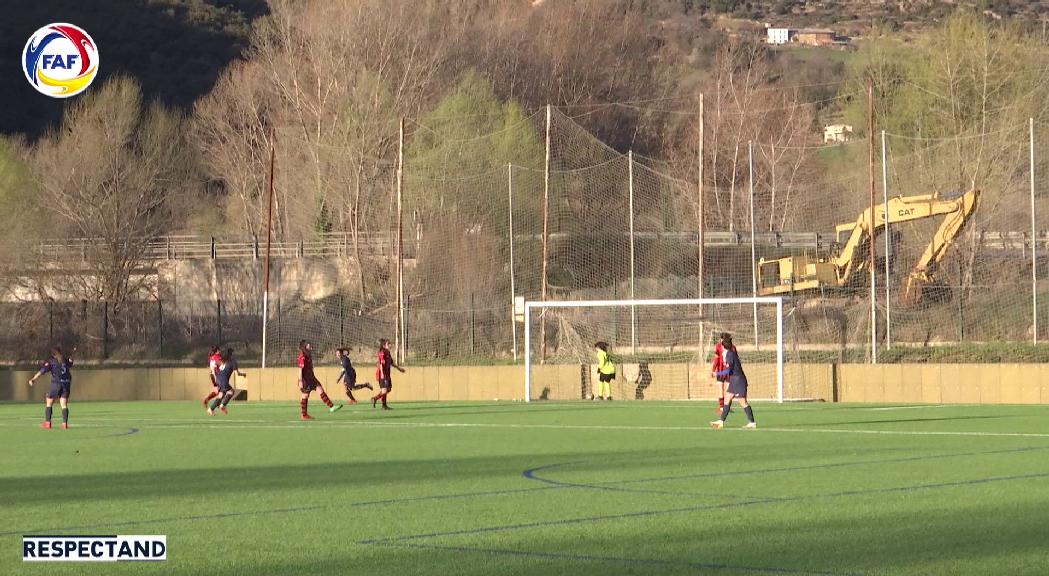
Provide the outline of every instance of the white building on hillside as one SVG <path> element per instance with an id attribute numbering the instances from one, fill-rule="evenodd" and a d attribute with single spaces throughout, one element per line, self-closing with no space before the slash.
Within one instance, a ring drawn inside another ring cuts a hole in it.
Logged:
<path id="1" fill-rule="evenodd" d="M 793 31 L 791 28 L 777 28 L 769 27 L 767 30 L 767 43 L 775 45 L 784 45 L 790 43 Z"/>
<path id="2" fill-rule="evenodd" d="M 853 131 L 853 127 L 850 125 L 843 124 L 825 125 L 824 132 L 824 143 L 842 143 L 851 140 Z"/>

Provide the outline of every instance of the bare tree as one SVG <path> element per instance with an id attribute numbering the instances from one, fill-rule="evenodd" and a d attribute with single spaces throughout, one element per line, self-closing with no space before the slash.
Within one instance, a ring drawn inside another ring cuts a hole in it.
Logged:
<path id="1" fill-rule="evenodd" d="M 370 260 L 362 242 L 368 232 L 389 233 L 393 207 L 392 168 L 396 160 L 398 117 L 415 114 L 434 93 L 446 59 L 444 46 L 456 39 L 455 13 L 438 2 L 422 6 L 410 1 L 357 0 L 338 4 L 319 2 L 305 3 L 280 0 L 272 3 L 270 16 L 255 30 L 248 62 L 231 72 L 198 107 L 198 129 L 211 177 L 224 183 L 231 198 L 246 208 L 229 216 L 250 218 L 253 228 L 264 222 L 266 158 L 263 148 L 271 132 L 276 134 L 278 166 L 278 233 L 299 239 L 318 232 L 343 231 L 351 235 L 361 303 L 373 298 L 382 302 L 386 294 L 370 295 L 369 285 L 388 290 L 383 281 L 370 282 L 365 272 Z"/>
<path id="2" fill-rule="evenodd" d="M 784 229 L 800 208 L 794 194 L 799 184 L 812 182 L 815 177 L 810 148 L 817 137 L 813 127 L 814 103 L 805 102 L 805 93 L 785 80 L 763 47 L 744 42 L 725 44 L 715 55 L 713 72 L 706 101 L 704 158 L 707 222 L 731 230 L 743 225 L 750 226 L 744 211 L 738 207 L 749 202 L 742 191 L 746 190 L 748 174 L 747 142 L 755 142 L 755 171 L 756 219 L 770 230 Z M 688 121 L 672 126 L 663 144 L 676 176 L 683 182 L 695 182 L 699 171 L 698 117 L 690 117 Z M 684 187 L 679 193 L 698 220 L 698 198 L 693 187 Z M 698 111 L 698 93 L 690 108 Z"/>
<path id="3" fill-rule="evenodd" d="M 28 160 L 41 192 L 36 200 L 52 234 L 60 238 L 78 237 L 96 240 L 87 248 L 88 269 L 70 274 L 77 287 L 76 297 L 110 302 L 117 309 L 128 300 L 143 296 L 148 276 L 140 273 L 144 253 L 150 241 L 179 227 L 187 208 L 189 192 L 196 181 L 194 170 L 196 157 L 184 137 L 184 118 L 155 104 L 145 105 L 138 85 L 132 79 L 117 77 L 71 106 L 60 128 L 47 134 L 30 152 Z"/>

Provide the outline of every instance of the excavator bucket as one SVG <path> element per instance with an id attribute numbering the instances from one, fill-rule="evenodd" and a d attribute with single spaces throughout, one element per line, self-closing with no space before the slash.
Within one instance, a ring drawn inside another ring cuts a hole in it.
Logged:
<path id="1" fill-rule="evenodd" d="M 950 288 L 936 279 L 936 271 L 948 251 L 970 220 L 979 203 L 980 191 L 973 188 L 954 201 L 956 205 L 954 209 L 946 212 L 946 216 L 919 260 L 908 276 L 904 286 L 901 302 L 906 306 L 916 306 L 924 302 L 943 301 L 950 298 Z"/>

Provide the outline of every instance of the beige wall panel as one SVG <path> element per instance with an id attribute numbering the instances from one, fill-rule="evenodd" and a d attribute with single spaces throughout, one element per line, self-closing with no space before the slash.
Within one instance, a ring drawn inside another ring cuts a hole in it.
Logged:
<path id="1" fill-rule="evenodd" d="M 477 386 L 477 380 L 485 382 L 485 386 L 491 386 L 491 399 L 508 400 L 525 400 L 525 368 L 518 366 L 484 366 L 478 368 L 477 376 L 474 380 L 474 386 Z"/>
<path id="2" fill-rule="evenodd" d="M 439 399 L 439 385 L 440 373 L 444 371 L 444 367 L 409 367 L 405 373 L 396 373 L 393 377 L 393 390 L 391 399 L 395 398 L 402 401 L 435 401 Z M 368 380 L 372 385 L 376 386 L 374 372 Z"/>
<path id="3" fill-rule="evenodd" d="M 981 389 L 981 371 L 984 365 L 980 364 L 967 364 L 958 366 L 959 371 L 956 383 L 959 387 L 960 402 L 968 404 L 975 404 L 980 403 L 982 394 Z"/>
<path id="4" fill-rule="evenodd" d="M 443 366 L 438 369 L 436 376 L 438 388 L 438 399 L 442 401 L 464 401 L 470 399 L 470 367 L 461 367 Z"/>
<path id="5" fill-rule="evenodd" d="M 919 403 L 924 402 L 922 365 L 916 364 L 902 364 L 900 374 L 904 392 L 904 399 L 908 402 Z"/>
<path id="6" fill-rule="evenodd" d="M 1023 399 L 1022 388 L 1022 364 L 999 364 L 999 378 L 1000 382 L 999 391 L 999 402 L 1007 404 L 1017 404 L 1022 403 Z"/>
<path id="7" fill-rule="evenodd" d="M 953 364 L 949 365 L 940 365 L 940 372 L 941 403 L 954 404 L 963 402 L 961 381 L 964 371 L 962 365 Z"/>
<path id="8" fill-rule="evenodd" d="M 903 376 L 903 366 L 898 364 L 883 364 L 879 366 L 881 368 L 884 391 L 884 399 L 886 402 L 897 403 L 908 401 L 907 396 L 906 387 Z"/>
<path id="9" fill-rule="evenodd" d="M 976 376 L 979 383 L 980 395 L 979 403 L 1000 403 L 1001 393 L 1001 365 L 995 364 L 983 364 L 979 366 Z"/>
<path id="10" fill-rule="evenodd" d="M 943 398 L 941 384 L 941 373 L 939 365 L 919 365 L 916 374 L 919 378 L 922 392 L 921 401 L 924 403 L 930 403 L 937 404 L 943 402 Z"/>
<path id="11" fill-rule="evenodd" d="M 1039 366 L 1040 373 L 1039 382 L 1041 387 L 1040 394 L 1040 398 L 1039 402 L 1045 404 L 1049 404 L 1049 365 L 1043 364 Z"/>
<path id="12" fill-rule="evenodd" d="M 869 386 L 868 369 L 867 365 L 849 364 L 839 365 L 839 393 L 841 402 L 863 402 L 867 401 L 867 394 Z"/>
<path id="13" fill-rule="evenodd" d="M 1040 403 L 1041 397 L 1041 384 L 1040 377 L 1044 374 L 1040 365 L 1030 364 L 1021 365 L 1019 376 L 1021 389 L 1021 403 Z"/>

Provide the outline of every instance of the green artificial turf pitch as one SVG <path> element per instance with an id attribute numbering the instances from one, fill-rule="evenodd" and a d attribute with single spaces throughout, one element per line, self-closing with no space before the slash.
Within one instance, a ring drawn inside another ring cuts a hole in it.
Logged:
<path id="1" fill-rule="evenodd" d="M 734 412 L 725 431 L 707 428 L 714 414 L 712 403 L 401 403 L 388 413 L 361 404 L 330 415 L 314 402 L 315 422 L 299 422 L 297 405 L 286 403 L 233 404 L 229 416 L 206 417 L 198 403 L 73 403 L 70 431 L 38 429 L 41 404 L 0 405 L 0 574 L 384 574 L 539 574 L 748 574 L 951 574 L 1049 574 L 1049 406 L 988 406 L 756 405 L 760 430 L 742 430 L 743 413 Z M 38 564 L 21 562 L 22 534 L 166 534 L 169 559 L 164 563 Z"/>

